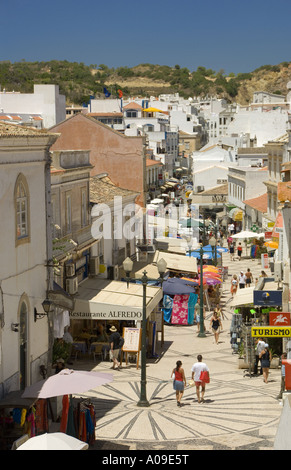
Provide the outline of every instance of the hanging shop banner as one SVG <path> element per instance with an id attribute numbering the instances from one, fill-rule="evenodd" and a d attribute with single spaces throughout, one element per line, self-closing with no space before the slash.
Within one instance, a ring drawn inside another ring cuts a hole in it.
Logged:
<path id="1" fill-rule="evenodd" d="M 262 253 L 261 256 L 261 263 L 262 269 L 268 269 L 269 267 L 269 260 L 268 253 Z"/>
<path id="2" fill-rule="evenodd" d="M 259 326 L 261 327 L 252 327 L 251 332 L 251 336 L 254 337 L 277 337 L 275 338 L 291 337 L 291 327 L 263 327 Z"/>
<path id="3" fill-rule="evenodd" d="M 291 326 L 290 316 L 290 312 L 269 312 L 269 325 L 272 326 Z"/>
<path id="4" fill-rule="evenodd" d="M 272 290 L 268 291 L 256 290 L 258 291 L 253 291 L 253 302 L 255 306 L 264 306 L 268 307 L 281 306 L 282 304 L 282 291 L 276 290 Z"/>

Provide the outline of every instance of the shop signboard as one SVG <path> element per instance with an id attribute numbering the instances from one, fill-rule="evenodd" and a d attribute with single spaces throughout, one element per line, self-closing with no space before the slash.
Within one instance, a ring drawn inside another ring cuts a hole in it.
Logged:
<path id="1" fill-rule="evenodd" d="M 272 238 L 272 231 L 266 231 L 265 234 L 265 240 L 271 240 Z"/>
<path id="2" fill-rule="evenodd" d="M 268 269 L 269 267 L 269 262 L 268 253 L 262 253 L 261 256 L 261 263 L 262 269 Z"/>
<path id="3" fill-rule="evenodd" d="M 272 326 L 266 327 L 258 326 L 260 327 L 252 327 L 251 330 L 251 336 L 254 337 L 274 337 L 276 338 L 291 337 L 291 326 L 280 326 L 276 327 Z"/>
<path id="4" fill-rule="evenodd" d="M 291 326 L 290 313 L 291 312 L 269 312 L 269 325 L 272 326 Z"/>
<path id="5" fill-rule="evenodd" d="M 121 364 L 123 360 L 123 354 L 125 354 L 126 360 L 126 365 L 128 362 L 128 354 L 137 354 L 137 369 L 139 365 L 139 359 L 141 347 L 141 336 L 142 332 L 141 328 L 133 328 L 125 327 L 124 329 L 123 327 L 123 332 L 124 344 L 121 351 Z"/>
<path id="6" fill-rule="evenodd" d="M 282 291 L 278 290 L 271 290 L 267 291 L 259 290 L 254 290 L 253 293 L 253 302 L 255 306 L 263 306 L 268 307 L 281 306 L 282 304 Z"/>

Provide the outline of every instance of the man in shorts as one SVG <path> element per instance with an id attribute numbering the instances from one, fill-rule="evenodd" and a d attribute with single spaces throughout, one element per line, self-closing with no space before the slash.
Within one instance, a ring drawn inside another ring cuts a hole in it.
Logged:
<path id="1" fill-rule="evenodd" d="M 194 363 L 191 370 L 192 374 L 192 380 L 194 380 L 196 388 L 196 392 L 198 400 L 198 403 L 203 403 L 204 401 L 205 387 L 206 384 L 200 380 L 200 375 L 202 371 L 207 371 L 209 374 L 209 370 L 207 366 L 203 361 L 202 363 L 202 355 L 197 355 L 197 361 L 199 362 Z M 202 388 L 201 393 L 201 397 L 200 394 L 200 387 Z"/>
<path id="2" fill-rule="evenodd" d="M 117 368 L 118 369 L 120 368 L 120 364 L 118 360 L 120 349 L 119 347 L 120 335 L 115 326 L 112 326 L 109 331 L 112 333 L 109 338 L 110 352 L 110 358 L 113 362 L 113 369 Z"/>

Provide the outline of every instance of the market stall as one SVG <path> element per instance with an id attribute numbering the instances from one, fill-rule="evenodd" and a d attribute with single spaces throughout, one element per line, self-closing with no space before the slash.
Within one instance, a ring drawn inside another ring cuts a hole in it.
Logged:
<path id="1" fill-rule="evenodd" d="M 28 438 L 38 435 L 40 433 L 48 431 L 48 407 L 47 400 L 32 398 L 23 398 L 22 395 L 23 391 L 11 391 L 0 402 L 0 450 L 11 450 L 14 442 L 21 439 L 24 436 Z"/>

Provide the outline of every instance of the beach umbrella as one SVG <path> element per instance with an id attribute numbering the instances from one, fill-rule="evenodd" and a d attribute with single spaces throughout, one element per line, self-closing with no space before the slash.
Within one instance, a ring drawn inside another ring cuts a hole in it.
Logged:
<path id="1" fill-rule="evenodd" d="M 241 239 L 254 238 L 258 238 L 260 234 L 255 233 L 251 231 L 242 231 L 233 235 L 230 236 L 233 238 Z"/>
<path id="2" fill-rule="evenodd" d="M 185 277 L 180 278 L 184 281 L 186 281 L 187 284 L 187 282 L 190 283 L 194 283 L 192 284 L 197 285 L 198 279 L 189 278 Z"/>
<path id="3" fill-rule="evenodd" d="M 279 244 L 277 243 L 279 242 L 269 241 L 267 242 L 266 243 L 265 241 L 264 246 L 274 249 L 278 249 Z"/>
<path id="4" fill-rule="evenodd" d="M 221 284 L 222 282 L 222 280 L 221 279 L 213 278 L 206 278 L 206 284 L 209 285 L 214 285 Z"/>
<path id="5" fill-rule="evenodd" d="M 192 251 L 190 255 L 192 257 L 200 259 L 200 252 L 198 251 Z M 212 254 L 210 253 L 203 253 L 203 259 L 210 259 L 212 258 Z M 186 256 L 189 256 L 189 253 L 186 253 Z"/>
<path id="6" fill-rule="evenodd" d="M 203 272 L 211 272 L 220 273 L 219 267 L 218 269 L 217 267 L 210 265 L 204 265 L 203 268 Z M 200 266 L 198 266 L 198 271 L 200 271 Z"/>
<path id="7" fill-rule="evenodd" d="M 213 259 L 215 256 L 215 254 L 209 251 L 204 251 L 203 254 L 203 259 Z M 191 252 L 191 256 L 200 259 L 200 250 L 195 250 Z M 221 255 L 217 253 L 216 257 L 217 259 L 221 257 Z M 189 253 L 186 253 L 187 256 L 189 256 Z"/>
<path id="8" fill-rule="evenodd" d="M 165 114 L 167 114 L 167 112 L 157 108 L 151 107 L 147 108 L 144 108 L 143 111 L 146 112 L 150 112 L 148 113 L 155 112 L 159 112 Z"/>
<path id="9" fill-rule="evenodd" d="M 22 398 L 41 398 L 46 399 L 52 397 L 75 394 L 80 394 L 89 390 L 94 389 L 107 383 L 113 381 L 113 375 L 111 374 L 99 372 L 84 371 L 68 369 L 64 369 L 58 373 L 44 380 L 39 381 L 32 385 L 27 387 L 22 395 Z"/>
<path id="10" fill-rule="evenodd" d="M 56 432 L 54 433 L 47 433 L 32 437 L 27 440 L 27 441 L 17 448 L 17 450 L 86 450 L 90 447 L 87 443 L 61 432 Z"/>
<path id="11" fill-rule="evenodd" d="M 187 285 L 187 282 L 180 278 L 169 278 L 169 279 L 163 282 L 163 291 L 164 295 L 186 295 L 191 293 L 195 293 L 194 285 L 191 286 Z M 198 285 L 198 282 L 195 284 Z"/>
<path id="12" fill-rule="evenodd" d="M 216 251 L 221 253 L 224 252 L 228 252 L 228 248 L 222 247 L 217 245 L 216 247 Z M 204 251 L 213 251 L 211 250 L 215 251 L 215 247 L 211 248 L 213 247 L 210 245 L 205 245 L 203 248 Z"/>

